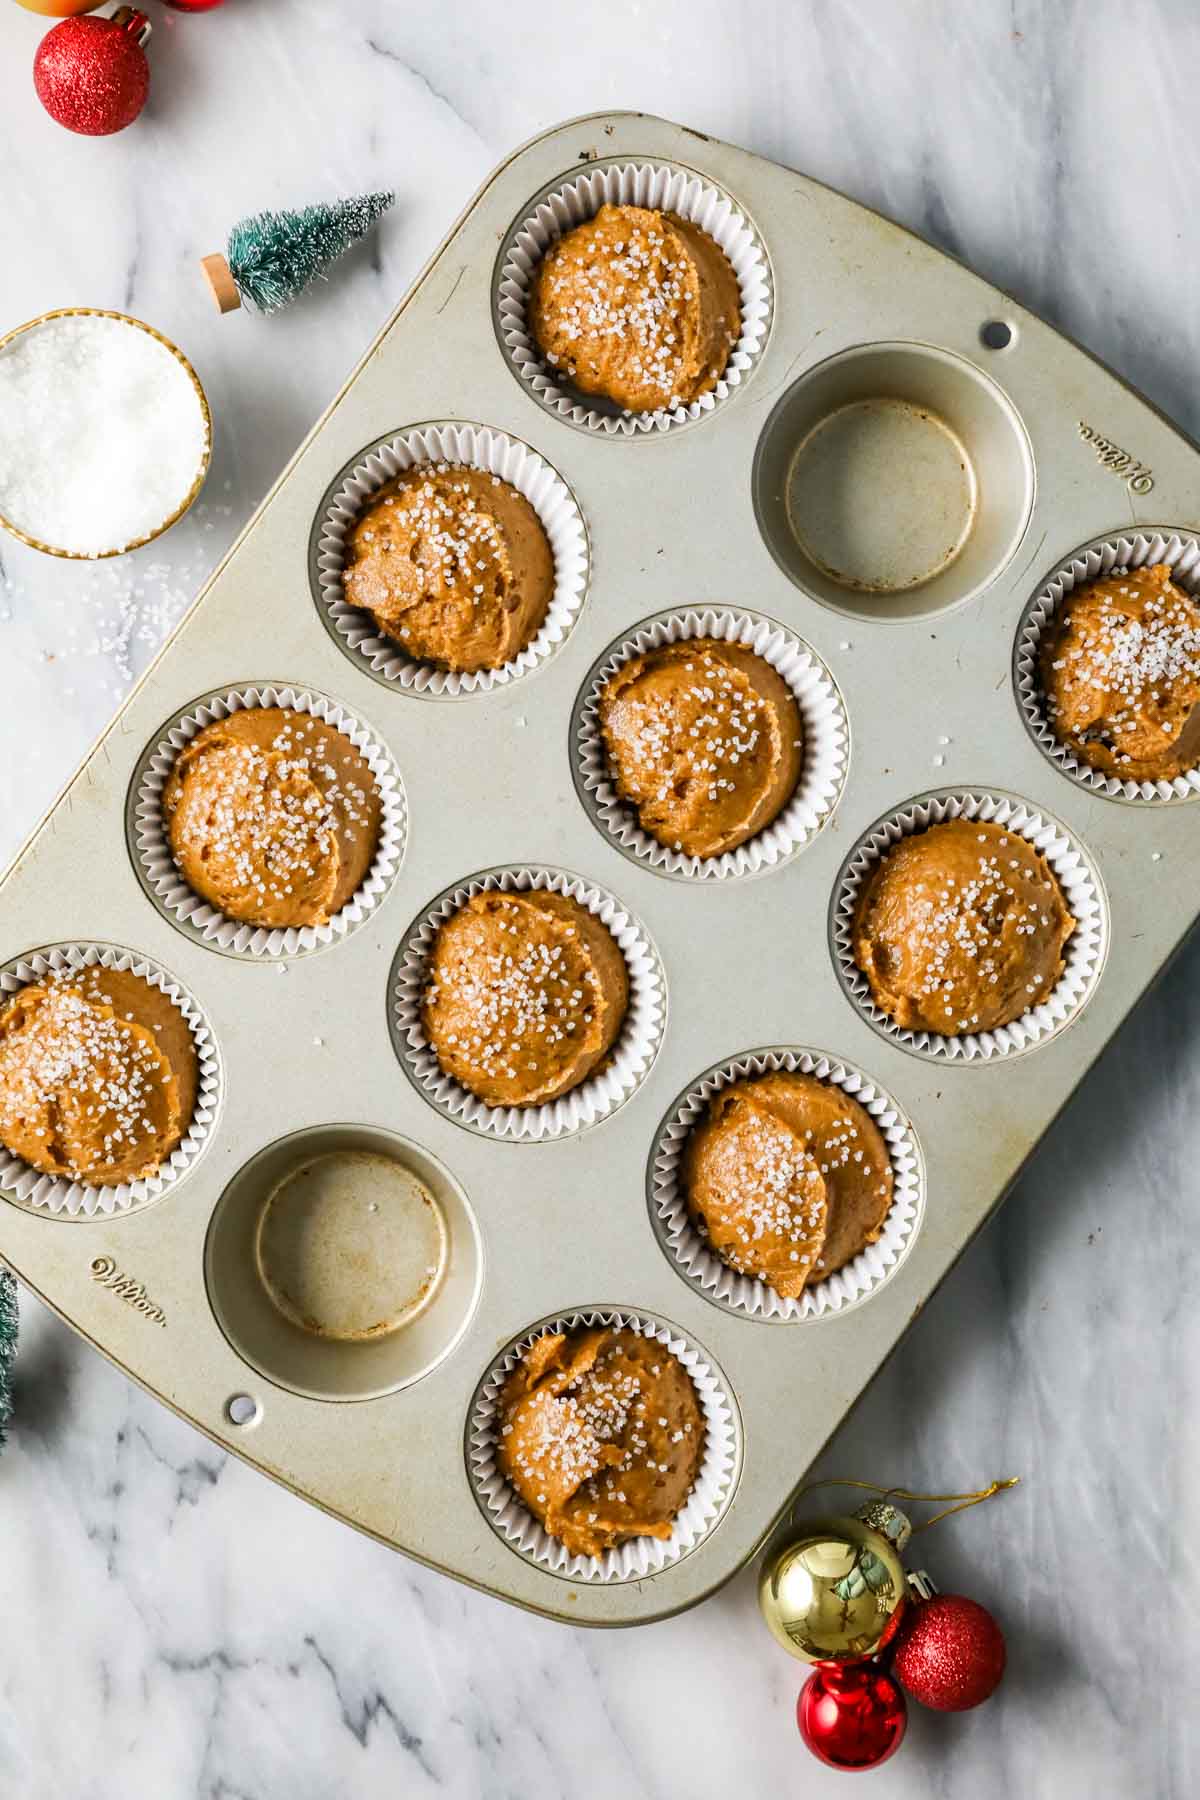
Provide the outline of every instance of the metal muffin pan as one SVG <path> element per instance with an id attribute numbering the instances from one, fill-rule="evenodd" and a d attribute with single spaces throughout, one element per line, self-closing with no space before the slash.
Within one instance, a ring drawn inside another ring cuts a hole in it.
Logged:
<path id="1" fill-rule="evenodd" d="M 1122 805 L 1065 774 L 1030 736 L 1013 683 L 1014 642 L 1032 597 L 1082 546 L 1115 536 L 1196 531 L 1200 456 L 1166 419 L 1083 352 L 973 274 L 889 222 L 802 176 L 665 120 L 607 113 L 557 127 L 510 157 L 476 196 L 4 880 L 0 893 L 0 963 L 53 943 L 104 941 L 161 967 L 195 998 L 214 1034 L 223 1088 L 205 1152 L 150 1205 L 69 1223 L 7 1196 L 0 1204 L 0 1253 L 77 1331 L 209 1436 L 302 1496 L 423 1562 L 551 1617 L 598 1625 L 636 1624 L 684 1609 L 718 1587 L 759 1547 L 832 1431 L 1008 1187 L 1080 1079 L 1194 922 L 1200 807 Z M 409 825 L 403 864 L 355 930 L 311 956 L 224 955 L 149 898 L 124 826 L 131 785 L 161 726 L 201 694 L 234 691 L 254 682 L 330 696 L 388 749 L 405 787 Z M 848 716 L 848 763 L 837 807 L 796 851 L 741 881 L 678 880 L 596 828 L 575 787 L 572 721 L 596 659 L 651 615 L 685 609 L 749 611 L 780 623 L 831 673 Z M 528 676 L 447 702 L 382 681 L 335 643 L 319 611 L 318 520 L 332 482 L 374 445 L 437 421 L 484 427 L 527 445 L 560 475 L 581 509 L 590 548 L 589 585 L 568 636 Z M 400 945 L 440 895 L 491 869 L 560 869 L 616 900 L 661 955 L 665 1024 L 657 1054 L 623 1104 L 579 1128 L 525 1142 L 466 1128 L 405 1076 L 392 1039 L 389 976 Z M 877 1028 L 839 980 L 827 928 L 839 872 L 866 833 L 934 792 L 1008 796 L 1062 827 L 1093 869 L 1107 950 L 1086 1006 L 1019 1056 L 923 1057 Z M 746 215 L 770 267 L 771 325 L 740 380 L 716 405 L 663 431 L 594 431 L 545 406 L 510 361 L 497 322 L 503 250 L 541 195 L 620 164 L 672 166 L 715 187 Z M 886 1281 L 823 1316 L 769 1321 L 710 1297 L 659 1241 L 652 1218 L 654 1146 L 668 1109 L 709 1071 L 766 1045 L 793 1046 L 861 1074 L 894 1104 L 911 1133 L 922 1178 L 918 1225 Z M 596 1309 L 654 1322 L 724 1374 L 737 1421 L 729 1498 L 688 1551 L 642 1578 L 595 1580 L 526 1555 L 484 1517 L 470 1474 L 472 1402 L 500 1355 L 544 1319 Z M 436 1294 L 395 1340 L 322 1345 L 319 1359 L 258 1332 L 248 1271 L 254 1210 L 289 1175 L 288 1143 L 397 1156 L 433 1191 L 449 1236 Z"/>

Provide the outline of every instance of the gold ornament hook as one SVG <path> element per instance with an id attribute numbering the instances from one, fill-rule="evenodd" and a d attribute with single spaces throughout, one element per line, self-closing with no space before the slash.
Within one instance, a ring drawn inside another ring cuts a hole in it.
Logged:
<path id="1" fill-rule="evenodd" d="M 934 1525 L 954 1513 L 967 1509 L 1019 1484 L 1021 1477 L 1015 1477 L 994 1479 L 986 1488 L 962 1493 L 921 1493 L 898 1486 L 883 1487 L 879 1484 L 847 1478 L 825 1478 L 811 1483 L 797 1493 L 795 1506 L 808 1494 L 826 1486 L 845 1486 L 879 1494 L 884 1500 L 899 1499 L 907 1502 L 926 1503 L 955 1502 L 932 1517 L 912 1527 L 913 1535 Z"/>

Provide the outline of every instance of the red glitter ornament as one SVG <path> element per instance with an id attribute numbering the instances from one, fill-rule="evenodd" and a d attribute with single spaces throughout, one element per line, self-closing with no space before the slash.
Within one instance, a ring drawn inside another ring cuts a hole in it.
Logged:
<path id="1" fill-rule="evenodd" d="M 962 1595 L 938 1595 L 914 1602 L 907 1611 L 892 1669 L 909 1694 L 926 1706 L 941 1711 L 965 1711 L 987 1701 L 1001 1680 L 1006 1662 L 1005 1640 L 997 1622 L 983 1606 Z"/>
<path id="2" fill-rule="evenodd" d="M 77 133 L 96 136 L 116 133 L 132 123 L 141 112 L 149 90 L 150 71 L 143 47 L 151 29 L 146 15 L 131 7 L 120 7 L 112 17 L 78 16 L 63 20 L 43 37 L 34 60 L 34 84 L 43 106 L 58 123 Z"/>
<path id="3" fill-rule="evenodd" d="M 904 1695 L 890 1675 L 877 1664 L 871 1662 L 843 1665 L 818 1664 L 802 1689 L 797 1702 L 797 1724 L 806 1745 L 819 1760 L 834 1768 L 850 1771 L 873 1769 L 888 1759 L 900 1745 L 906 1731 L 907 1713 Z"/>

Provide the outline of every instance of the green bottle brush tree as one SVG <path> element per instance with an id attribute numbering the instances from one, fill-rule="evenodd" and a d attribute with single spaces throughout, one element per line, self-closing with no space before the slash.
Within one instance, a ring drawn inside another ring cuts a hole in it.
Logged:
<path id="1" fill-rule="evenodd" d="M 297 211 L 265 211 L 241 220 L 230 233 L 225 254 L 202 258 L 202 267 L 221 312 L 233 311 L 244 303 L 265 314 L 287 305 L 357 241 L 363 238 L 396 198 L 392 192 L 379 192 L 329 203 L 314 204 Z"/>

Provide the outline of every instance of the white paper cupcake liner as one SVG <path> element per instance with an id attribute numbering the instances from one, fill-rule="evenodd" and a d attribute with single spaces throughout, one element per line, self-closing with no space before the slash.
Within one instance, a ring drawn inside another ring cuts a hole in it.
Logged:
<path id="1" fill-rule="evenodd" d="M 794 1322 L 843 1312 L 878 1289 L 897 1269 L 914 1242 L 924 1206 L 922 1163 L 913 1129 L 892 1097 L 857 1070 L 817 1051 L 782 1047 L 748 1052 L 708 1070 L 674 1102 L 658 1132 L 651 1158 L 648 1183 L 652 1226 L 669 1257 L 706 1298 L 728 1310 L 760 1320 Z M 808 1075 L 841 1088 L 867 1111 L 885 1140 L 893 1175 L 893 1198 L 879 1240 L 865 1247 L 848 1263 L 795 1298 L 784 1298 L 765 1282 L 738 1272 L 716 1253 L 690 1213 L 682 1176 L 683 1157 L 690 1134 L 706 1115 L 710 1100 L 725 1087 L 778 1071 Z"/>
<path id="2" fill-rule="evenodd" d="M 563 1578 L 602 1584 L 644 1579 L 681 1558 L 713 1530 L 733 1495 L 740 1462 L 740 1436 L 737 1414 L 724 1377 L 699 1348 L 659 1321 L 636 1312 L 601 1308 L 568 1313 L 536 1327 L 508 1347 L 491 1367 L 478 1387 L 470 1412 L 467 1437 L 467 1470 L 479 1504 L 492 1528 L 520 1554 Z M 705 1451 L 691 1493 L 675 1520 L 671 1539 L 635 1538 L 595 1559 L 569 1553 L 525 1507 L 498 1468 L 496 1456 L 499 1431 L 499 1402 L 504 1383 L 527 1348 L 545 1334 L 601 1327 L 633 1330 L 662 1343 L 686 1368 L 694 1384 L 706 1424 Z"/>
<path id="3" fill-rule="evenodd" d="M 389 981 L 389 1020 L 394 1048 L 408 1076 L 430 1103 L 457 1122 L 491 1138 L 541 1142 L 590 1127 L 617 1109 L 646 1077 L 660 1046 L 665 1022 L 665 981 L 659 956 L 642 925 L 610 894 L 560 870 L 517 866 L 484 872 L 441 894 L 408 930 L 394 961 Z M 425 1035 L 420 1010 L 428 981 L 429 959 L 438 929 L 472 897 L 484 891 L 525 892 L 544 889 L 575 899 L 607 927 L 624 956 L 629 980 L 629 1002 L 623 1026 L 603 1068 L 557 1100 L 529 1108 L 489 1106 L 443 1072 Z"/>
<path id="4" fill-rule="evenodd" d="M 197 1098 L 189 1129 L 166 1163 L 154 1175 L 132 1182 L 94 1187 L 41 1173 L 0 1145 L 0 1196 L 27 1209 L 72 1218 L 92 1218 L 132 1212 L 158 1199 L 188 1173 L 209 1140 L 220 1101 L 221 1066 L 212 1030 L 195 1000 L 168 972 L 149 959 L 114 946 L 84 942 L 58 943 L 0 966 L 0 1001 L 5 1001 L 22 988 L 53 973 L 97 966 L 135 974 L 166 994 L 181 1011 L 191 1031 L 198 1058 Z"/>
<path id="5" fill-rule="evenodd" d="M 516 374 L 546 409 L 573 424 L 612 436 L 632 436 L 696 420 L 712 410 L 745 380 L 766 341 L 772 314 L 772 282 L 765 251 L 753 225 L 729 196 L 688 169 L 667 164 L 616 163 L 591 169 L 543 196 L 511 232 L 501 253 L 495 305 L 497 333 Z M 527 301 L 532 278 L 550 246 L 571 229 L 593 217 L 605 203 L 637 206 L 673 212 L 707 233 L 724 251 L 738 279 L 742 328 L 723 375 L 712 390 L 687 406 L 644 413 L 623 412 L 610 402 L 576 393 L 557 384 L 527 326 Z"/>
<path id="6" fill-rule="evenodd" d="M 1109 537 L 1079 549 L 1044 582 L 1021 616 L 1014 653 L 1014 678 L 1017 696 L 1026 725 L 1039 749 L 1064 774 L 1087 790 L 1115 800 L 1158 803 L 1200 797 L 1200 765 L 1170 780 L 1130 780 L 1111 776 L 1080 761 L 1058 737 L 1047 714 L 1039 667 L 1042 634 L 1054 619 L 1065 597 L 1083 583 L 1160 562 L 1171 564 L 1173 580 L 1191 595 L 1200 594 L 1200 541 L 1190 533 L 1160 533 Z"/>
<path id="7" fill-rule="evenodd" d="M 376 443 L 336 479 L 318 514 L 311 574 L 317 606 L 349 659 L 407 692 L 428 697 L 455 698 L 502 687 L 531 672 L 555 651 L 569 633 L 582 607 L 589 576 L 589 544 L 582 514 L 566 483 L 546 461 L 521 441 L 480 425 L 445 423 L 427 425 Z M 531 642 L 501 668 L 457 673 L 411 658 L 398 643 L 380 632 L 370 615 L 346 602 L 343 585 L 346 536 L 369 499 L 386 484 L 412 468 L 427 464 L 447 464 L 486 471 L 507 482 L 527 499 L 539 517 L 554 556 L 554 588 L 546 616 Z"/>
<path id="8" fill-rule="evenodd" d="M 584 682 L 573 725 L 574 771 L 580 798 L 593 821 L 628 855 L 672 876 L 710 881 L 745 876 L 779 865 L 819 830 L 837 806 L 846 777 L 849 735 L 845 706 L 832 676 L 810 648 L 775 621 L 752 612 L 721 608 L 667 612 L 645 621 L 605 651 Z M 721 855 L 704 858 L 668 848 L 641 828 L 635 808 L 621 798 L 612 779 L 599 719 L 599 704 L 608 681 L 630 659 L 670 643 L 703 637 L 742 645 L 758 654 L 782 676 L 796 700 L 803 727 L 803 760 L 796 790 L 780 814 L 751 840 Z"/>
<path id="9" fill-rule="evenodd" d="M 213 693 L 174 716 L 142 758 L 132 784 L 129 834 L 137 870 L 146 892 L 163 913 L 208 944 L 227 952 L 267 958 L 290 957 L 334 944 L 366 920 L 387 891 L 403 860 L 407 829 L 407 808 L 401 775 L 389 751 L 361 721 L 337 702 L 307 689 L 266 685 Z M 380 831 L 375 856 L 362 884 L 342 909 L 325 925 L 281 928 L 257 927 L 229 918 L 190 888 L 175 861 L 162 812 L 162 795 L 178 754 L 204 728 L 239 711 L 260 707 L 278 707 L 319 718 L 350 740 L 360 752 L 374 776 L 381 803 Z"/>
<path id="10" fill-rule="evenodd" d="M 1096 987 L 1107 949 L 1108 923 L 1100 881 L 1087 855 L 1060 823 L 1043 815 L 1019 799 L 1003 794 L 959 790 L 934 794 L 912 802 L 879 821 L 858 843 L 838 876 L 831 913 L 831 940 L 835 964 L 845 990 L 880 1034 L 918 1054 L 936 1059 L 986 1062 L 1033 1048 L 1055 1036 L 1076 1016 Z M 852 945 L 853 916 L 858 895 L 870 870 L 902 837 L 923 831 L 927 826 L 959 818 L 994 823 L 1022 836 L 1044 855 L 1060 884 L 1077 926 L 1064 947 L 1064 974 L 1047 1000 L 996 1031 L 949 1036 L 899 1027 L 875 1004 L 866 978 L 854 961 Z"/>

